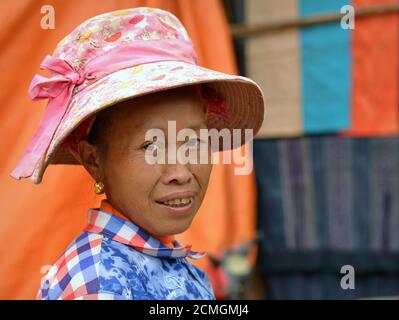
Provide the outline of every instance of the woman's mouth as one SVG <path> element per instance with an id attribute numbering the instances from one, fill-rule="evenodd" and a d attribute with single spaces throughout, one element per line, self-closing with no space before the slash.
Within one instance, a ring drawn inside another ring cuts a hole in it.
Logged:
<path id="1" fill-rule="evenodd" d="M 193 197 L 188 197 L 190 198 L 181 198 L 173 199 L 161 202 L 157 202 L 163 205 L 168 206 L 175 208 L 180 208 L 185 207 L 189 205 L 193 202 Z"/>
<path id="2" fill-rule="evenodd" d="M 156 202 L 160 207 L 170 213 L 175 213 L 177 212 L 182 213 L 186 213 L 191 212 L 191 210 L 195 201 L 195 198 L 197 194 L 196 192 L 176 192 L 163 197 L 156 200 Z"/>

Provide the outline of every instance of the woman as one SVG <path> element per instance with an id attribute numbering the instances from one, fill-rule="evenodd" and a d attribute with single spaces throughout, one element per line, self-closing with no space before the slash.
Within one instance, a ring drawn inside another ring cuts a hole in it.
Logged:
<path id="1" fill-rule="evenodd" d="M 260 88 L 250 79 L 221 73 L 196 66 L 196 54 L 186 31 L 178 19 L 166 11 L 149 8 L 132 8 L 103 14 L 90 19 L 80 25 L 60 42 L 52 56 L 47 56 L 41 67 L 52 72 L 51 79 L 36 75 L 31 84 L 30 93 L 33 99 L 50 98 L 38 130 L 21 162 L 11 175 L 17 179 L 30 177 L 34 183 L 40 183 L 47 166 L 53 163 L 81 163 L 95 182 L 95 193 L 107 195 L 99 208 L 89 209 L 89 222 L 84 231 L 70 244 L 45 277 L 38 295 L 38 299 L 214 299 L 213 292 L 206 274 L 188 262 L 186 256 L 195 259 L 202 257 L 204 253 L 192 251 L 190 246 L 181 246 L 173 237 L 187 229 L 199 208 L 206 192 L 211 168 L 211 143 L 200 134 L 206 129 L 253 129 L 255 135 L 263 121 L 263 97 Z M 187 132 L 184 140 L 178 138 L 178 132 Z M 205 152 L 205 161 L 198 161 Z M 163 163 L 161 155 L 168 155 Z M 169 131 L 171 123 L 174 130 Z"/>

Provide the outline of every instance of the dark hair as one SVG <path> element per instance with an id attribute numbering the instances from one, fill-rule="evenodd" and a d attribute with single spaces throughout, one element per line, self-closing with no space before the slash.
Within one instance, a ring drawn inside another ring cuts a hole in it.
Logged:
<path id="1" fill-rule="evenodd" d="M 102 110 L 97 114 L 95 119 L 86 138 L 89 143 L 98 147 L 105 152 L 106 148 L 105 138 L 107 135 L 111 126 L 111 118 L 109 114 L 110 109 L 107 108 L 106 110 Z"/>

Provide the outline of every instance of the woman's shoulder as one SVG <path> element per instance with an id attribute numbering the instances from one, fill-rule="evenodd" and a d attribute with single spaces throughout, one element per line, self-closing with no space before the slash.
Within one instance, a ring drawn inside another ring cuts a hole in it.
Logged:
<path id="1" fill-rule="evenodd" d="M 97 265 L 100 261 L 100 254 L 103 237 L 98 234 L 83 232 L 77 238 L 72 241 L 50 269 L 42 280 L 40 289 L 38 294 L 37 299 L 53 300 L 60 299 L 74 299 L 79 295 L 93 293 L 97 288 L 96 282 L 98 277 L 97 269 Z"/>
<path id="2" fill-rule="evenodd" d="M 52 300 L 63 299 L 99 299 L 103 296 L 109 299 L 113 298 L 117 299 L 121 299 L 117 293 L 105 291 L 101 290 L 103 263 L 110 251 L 110 244 L 102 234 L 87 232 L 82 232 L 79 236 L 70 243 L 64 252 L 57 260 L 42 280 L 37 299 Z"/>

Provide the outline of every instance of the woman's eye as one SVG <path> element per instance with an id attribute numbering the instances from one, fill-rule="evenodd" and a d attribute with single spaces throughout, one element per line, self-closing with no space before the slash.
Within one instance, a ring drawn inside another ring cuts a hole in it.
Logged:
<path id="1" fill-rule="evenodd" d="M 190 139 L 187 143 L 188 146 L 190 147 L 194 147 L 198 146 L 201 142 L 201 139 L 199 138 L 194 138 Z"/>
<path id="2" fill-rule="evenodd" d="M 150 151 L 154 151 L 159 147 L 154 143 L 148 143 L 146 144 L 142 147 L 146 150 Z"/>

